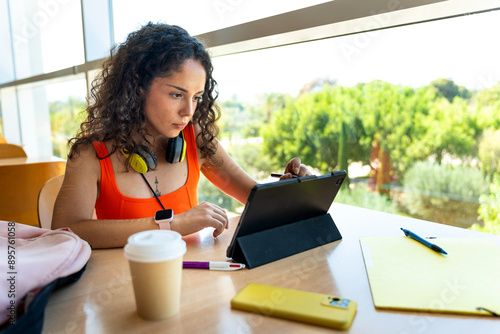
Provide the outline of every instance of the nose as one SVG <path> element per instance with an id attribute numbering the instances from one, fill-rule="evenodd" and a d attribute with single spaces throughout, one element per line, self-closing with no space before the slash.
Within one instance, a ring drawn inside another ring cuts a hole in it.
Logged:
<path id="1" fill-rule="evenodd" d="M 185 116 L 191 117 L 194 113 L 196 109 L 197 105 L 197 103 L 196 102 L 192 100 L 187 100 L 183 105 L 180 111 L 180 115 Z"/>

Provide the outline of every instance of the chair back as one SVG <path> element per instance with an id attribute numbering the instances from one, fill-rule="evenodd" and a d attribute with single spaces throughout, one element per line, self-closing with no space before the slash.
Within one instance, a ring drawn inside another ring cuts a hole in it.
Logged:
<path id="1" fill-rule="evenodd" d="M 51 229 L 51 225 L 53 213 L 54 205 L 63 181 L 65 175 L 59 175 L 50 179 L 44 184 L 40 190 L 38 197 L 38 202 L 37 206 L 39 223 L 41 228 Z"/>
<path id="2" fill-rule="evenodd" d="M 22 147 L 14 144 L 4 143 L 0 143 L 0 159 L 6 158 L 27 157 L 26 153 Z"/>
<path id="3" fill-rule="evenodd" d="M 55 202 L 58 195 L 64 179 L 64 175 L 59 175 L 50 179 L 44 184 L 40 190 L 38 197 L 37 207 L 39 224 L 41 228 L 51 229 L 51 226 Z M 92 219 L 97 219 L 95 209 L 93 213 Z"/>

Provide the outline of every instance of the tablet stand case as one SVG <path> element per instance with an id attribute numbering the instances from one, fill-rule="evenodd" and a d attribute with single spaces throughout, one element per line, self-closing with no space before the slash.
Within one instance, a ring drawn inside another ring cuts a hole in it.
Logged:
<path id="1" fill-rule="evenodd" d="M 250 191 L 246 205 L 230 244 L 227 249 L 226 255 L 236 261 L 244 263 L 249 269 L 262 265 L 335 241 L 342 238 L 328 211 L 342 184 L 347 174 L 345 170 L 318 176 L 312 175 L 300 177 L 264 184 L 257 184 Z"/>
<path id="2" fill-rule="evenodd" d="M 329 213 L 302 220 L 242 236 L 236 238 L 235 249 L 233 256 L 233 260 L 237 262 L 243 263 L 250 269 L 259 266 L 314 248 L 342 239 L 342 237 Z"/>

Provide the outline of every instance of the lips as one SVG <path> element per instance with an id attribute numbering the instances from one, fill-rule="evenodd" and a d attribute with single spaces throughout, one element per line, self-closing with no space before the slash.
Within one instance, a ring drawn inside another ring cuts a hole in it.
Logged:
<path id="1" fill-rule="evenodd" d="M 183 130 L 187 125 L 187 123 L 174 123 L 173 125 L 176 129 L 181 130 Z"/>

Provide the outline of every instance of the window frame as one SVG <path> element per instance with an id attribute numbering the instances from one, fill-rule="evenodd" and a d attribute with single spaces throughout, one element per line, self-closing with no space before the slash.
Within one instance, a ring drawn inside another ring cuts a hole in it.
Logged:
<path id="1" fill-rule="evenodd" d="M 210 54 L 214 57 L 275 47 L 376 30 L 483 12 L 500 9 L 500 2 L 496 0 L 478 0 L 473 2 L 465 0 L 371 0 L 369 9 L 364 0 L 337 0 L 249 22 L 195 36 L 205 44 Z M 101 58 L 52 72 L 12 81 L 0 84 L 0 89 L 76 74 L 83 73 L 100 68 L 105 58 Z M 89 25 L 88 20 L 82 17 L 82 21 Z M 112 35 L 112 17 L 109 25 Z M 88 42 L 84 35 L 84 43 Z M 82 7 L 86 0 L 82 0 Z M 328 13 L 337 13 L 332 16 Z M 107 6 L 111 6 L 110 0 Z M 86 14 L 83 10 L 82 16 Z"/>

